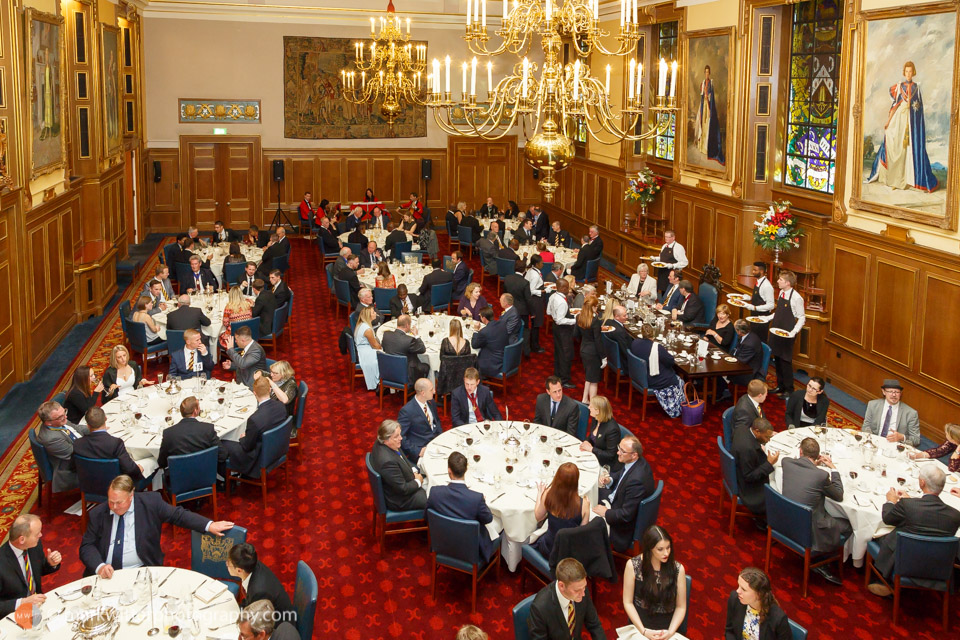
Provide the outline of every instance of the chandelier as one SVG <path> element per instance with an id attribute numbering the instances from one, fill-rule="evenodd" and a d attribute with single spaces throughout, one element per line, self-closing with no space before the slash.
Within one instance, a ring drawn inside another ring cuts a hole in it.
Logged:
<path id="1" fill-rule="evenodd" d="M 411 20 L 407 17 L 404 32 L 400 18 L 396 16 L 392 0 L 390 0 L 385 15 L 370 17 L 371 41 L 367 47 L 363 42 L 355 42 L 354 68 L 345 67 L 341 71 L 341 83 L 344 99 L 355 104 L 379 104 L 379 112 L 391 128 L 405 104 L 424 105 L 423 90 L 423 73 L 426 68 L 426 46 L 420 43 L 414 47 L 410 40 Z"/>
<path id="2" fill-rule="evenodd" d="M 664 133 L 672 124 L 671 114 L 677 111 L 676 86 L 677 64 L 659 60 L 659 83 L 654 101 L 649 107 L 655 121 L 647 130 L 635 131 L 644 110 L 644 75 L 642 63 L 631 57 L 626 82 L 628 89 L 623 108 L 615 108 L 610 101 L 611 65 L 606 65 L 604 82 L 593 75 L 585 58 L 595 51 L 605 55 L 623 57 L 635 52 L 640 32 L 637 0 L 621 0 L 619 29 L 612 49 L 603 45 L 601 39 L 611 35 L 599 26 L 599 0 L 565 0 L 561 6 L 552 0 L 514 0 L 512 7 L 504 0 L 502 26 L 494 32 L 502 41 L 494 48 L 488 47 L 486 0 L 468 0 L 465 41 L 473 54 L 492 56 L 508 53 L 523 57 L 495 85 L 491 61 L 486 64 L 487 83 L 485 100 L 479 101 L 476 88 L 477 58 L 462 64 L 462 86 L 459 99 L 455 101 L 451 86 L 450 58 L 432 60 L 432 70 L 427 77 L 427 103 L 441 129 L 449 134 L 494 140 L 503 137 L 518 124 L 527 139 L 523 152 L 527 163 L 540 171 L 542 178 L 539 183 L 546 200 L 551 202 L 558 185 L 555 174 L 568 166 L 575 155 L 574 138 L 579 131 L 600 142 L 645 140 Z M 540 38 L 543 55 L 542 68 L 525 56 L 536 36 Z M 577 55 L 575 62 L 565 64 L 560 61 L 563 40 L 571 42 Z M 669 92 L 666 84 L 670 68 Z"/>

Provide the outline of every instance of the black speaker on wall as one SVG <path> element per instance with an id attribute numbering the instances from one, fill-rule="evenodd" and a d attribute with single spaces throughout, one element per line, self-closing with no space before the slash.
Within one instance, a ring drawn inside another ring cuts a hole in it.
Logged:
<path id="1" fill-rule="evenodd" d="M 426 181 L 432 180 L 432 159 L 421 159 L 421 178 Z"/>
<path id="2" fill-rule="evenodd" d="M 153 182 L 157 183 L 161 182 L 162 177 L 161 166 L 161 161 L 153 161 L 153 167 L 154 171 Z"/>
<path id="3" fill-rule="evenodd" d="M 533 179 L 537 180 L 540 176 L 539 175 L 539 170 L 536 168 L 534 168 L 533 171 Z"/>
<path id="4" fill-rule="evenodd" d="M 277 182 L 284 181 L 284 160 L 274 160 L 272 166 L 273 180 Z"/>

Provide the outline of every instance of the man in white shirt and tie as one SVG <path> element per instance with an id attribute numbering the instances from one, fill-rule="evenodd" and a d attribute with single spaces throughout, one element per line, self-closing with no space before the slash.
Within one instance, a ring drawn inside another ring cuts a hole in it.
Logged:
<path id="1" fill-rule="evenodd" d="M 52 492 L 57 493 L 75 489 L 78 485 L 73 456 L 73 442 L 90 432 L 86 426 L 72 424 L 67 421 L 66 411 L 57 401 L 47 401 L 40 405 L 38 412 L 41 424 L 37 434 L 38 439 L 43 446 L 53 470 L 53 475 L 51 480 Z"/>
<path id="2" fill-rule="evenodd" d="M 435 386 L 428 378 L 421 378 L 414 384 L 415 396 L 400 411 L 398 418 L 403 439 L 402 448 L 408 459 L 414 464 L 418 461 L 428 443 L 442 433 L 442 428 L 434 397 Z"/>
<path id="3" fill-rule="evenodd" d="M 201 333 L 194 329 L 186 329 L 184 333 L 184 349 L 171 353 L 169 375 L 179 377 L 183 380 L 191 379 L 200 373 L 204 373 L 210 376 L 214 367 L 212 356 L 202 341 Z"/>
<path id="4" fill-rule="evenodd" d="M 241 288 L 241 293 L 247 296 L 254 296 L 253 283 L 257 278 L 256 272 L 257 268 L 257 264 L 251 261 L 246 263 L 244 273 L 238 281 L 237 283 Z"/>
<path id="5" fill-rule="evenodd" d="M 23 514 L 16 518 L 9 532 L 9 541 L 0 547 L 0 616 L 6 616 L 24 604 L 38 606 L 44 603 L 46 597 L 43 593 L 42 576 L 50 574 L 58 570 L 62 559 L 58 551 L 44 550 L 40 542 L 42 535 L 42 522 L 38 516 L 31 514 Z"/>
<path id="6" fill-rule="evenodd" d="M 886 438 L 889 442 L 901 442 L 916 447 L 920 445 L 920 433 L 918 412 L 901 401 L 903 389 L 899 382 L 894 379 L 886 379 L 880 387 L 884 398 L 871 400 L 867 405 L 861 430 Z"/>

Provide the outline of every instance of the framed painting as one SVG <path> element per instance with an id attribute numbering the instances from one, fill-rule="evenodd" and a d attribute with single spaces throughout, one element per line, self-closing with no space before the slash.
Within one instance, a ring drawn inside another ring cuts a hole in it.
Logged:
<path id="1" fill-rule="evenodd" d="M 955 127 L 951 127 L 951 115 L 958 112 L 958 93 L 958 5 L 955 1 L 913 7 L 909 16 L 893 9 L 857 13 L 857 35 L 862 58 L 855 74 L 853 179 L 851 205 L 861 210 L 947 229 L 957 229 L 957 168 L 960 157 Z"/>
<path id="2" fill-rule="evenodd" d="M 63 128 L 63 105 L 61 97 L 63 52 L 62 47 L 62 20 L 56 16 L 27 8 L 24 14 L 27 87 L 30 93 L 30 121 L 28 130 L 29 142 L 27 146 L 30 157 L 31 178 L 35 178 L 65 166 L 65 138 Z"/>
<path id="3" fill-rule="evenodd" d="M 120 41 L 119 28 L 111 26 L 103 25 L 102 30 L 101 64 L 102 68 L 104 103 L 104 135 L 106 156 L 111 156 L 121 151 L 123 132 L 121 118 L 120 74 L 119 61 L 119 45 Z"/>
<path id="4" fill-rule="evenodd" d="M 684 138 L 681 149 L 681 166 L 685 170 L 726 180 L 730 175 L 730 156 L 727 136 L 730 125 L 730 106 L 733 96 L 733 27 L 690 32 L 685 38 L 682 70 L 683 80 L 677 83 L 684 88 L 685 96 L 681 95 L 681 119 Z"/>
<path id="5" fill-rule="evenodd" d="M 0 189 L 9 188 L 13 186 L 12 178 L 10 174 L 10 168 L 8 162 L 9 148 L 10 148 L 8 132 L 8 121 L 5 116 L 0 119 Z"/>

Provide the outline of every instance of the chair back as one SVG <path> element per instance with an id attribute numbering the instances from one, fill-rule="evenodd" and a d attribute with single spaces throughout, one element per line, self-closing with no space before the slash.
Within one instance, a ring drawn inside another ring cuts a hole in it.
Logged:
<path id="1" fill-rule="evenodd" d="M 452 256 L 445 255 L 443 258 L 443 270 L 452 273 L 453 269 Z"/>
<path id="2" fill-rule="evenodd" d="M 513 375 L 518 372 L 521 362 L 522 350 L 524 341 L 520 340 L 506 346 L 504 350 L 504 358 L 501 371 L 504 376 L 508 377 Z"/>
<path id="3" fill-rule="evenodd" d="M 386 514 L 387 510 L 381 476 L 373 467 L 371 463 L 371 454 L 367 453 L 365 457 L 365 462 L 367 470 L 368 479 L 370 486 L 374 502 L 374 506 L 378 514 Z"/>
<path id="4" fill-rule="evenodd" d="M 449 307 L 451 303 L 452 289 L 453 283 L 451 282 L 434 285 L 431 288 L 431 307 Z"/>
<path id="5" fill-rule="evenodd" d="M 683 620 L 682 621 L 678 628 L 678 634 L 685 636 L 687 631 L 687 622 L 690 610 L 690 603 L 692 588 L 692 578 L 689 573 L 686 576 L 686 602 L 687 604 Z"/>
<path id="6" fill-rule="evenodd" d="M 587 260 L 585 267 L 585 281 L 595 281 L 598 275 L 600 260 L 600 258 L 595 258 L 597 259 Z"/>
<path id="7" fill-rule="evenodd" d="M 171 494 L 179 499 L 182 494 L 186 494 L 196 491 L 200 492 L 209 491 L 216 483 L 218 456 L 218 447 L 214 446 L 191 454 L 174 455 L 168 456 L 169 481 L 168 488 Z"/>
<path id="8" fill-rule="evenodd" d="M 191 275 L 192 271 L 188 263 L 177 262 L 179 263 L 175 263 L 175 274 L 178 282 L 191 281 L 192 279 Z M 186 293 L 186 291 L 182 291 L 179 293 Z"/>
<path id="9" fill-rule="evenodd" d="M 772 352 L 771 348 L 765 341 L 762 345 L 763 355 L 761 369 L 762 372 L 765 376 L 769 368 Z"/>
<path id="10" fill-rule="evenodd" d="M 313 637 L 314 620 L 319 591 L 316 577 L 313 571 L 306 562 L 299 560 L 297 566 L 293 603 L 297 616 L 296 626 L 301 639 L 309 639 Z"/>
<path id="11" fill-rule="evenodd" d="M 303 380 L 300 380 L 298 387 L 298 391 L 296 408 L 294 414 L 294 430 L 299 434 L 300 430 L 302 426 L 305 412 L 307 396 L 309 391 L 307 383 Z"/>
<path id="12" fill-rule="evenodd" d="M 348 332 L 346 336 L 348 348 L 352 363 L 356 366 L 358 363 L 358 355 L 356 347 L 355 339 L 352 333 Z"/>
<path id="13" fill-rule="evenodd" d="M 393 246 L 392 251 L 392 256 L 399 257 L 402 253 L 411 252 L 413 243 L 412 241 L 405 241 L 401 242 L 398 242 Z"/>
<path id="14" fill-rule="evenodd" d="M 723 437 L 723 441 L 724 445 L 728 450 L 732 449 L 733 416 L 735 405 L 725 409 L 722 415 Z"/>
<path id="15" fill-rule="evenodd" d="M 66 392 L 60 391 L 53 396 L 52 400 L 62 405 L 65 403 L 66 396 Z"/>
<path id="16" fill-rule="evenodd" d="M 135 321 L 128 319 L 126 323 L 127 325 L 127 338 L 133 350 L 137 352 L 142 352 L 147 350 L 148 344 L 145 324 L 141 322 Z"/>
<path id="17" fill-rule="evenodd" d="M 292 425 L 292 416 L 288 416 L 280 425 L 264 432 L 262 436 L 262 444 L 258 466 L 262 469 L 271 470 L 286 460 L 289 449 L 290 433 Z"/>
<path id="18" fill-rule="evenodd" d="M 218 580 L 234 580 L 226 568 L 226 562 L 229 551 L 234 545 L 246 542 L 247 536 L 247 529 L 238 525 L 234 525 L 220 536 L 196 531 L 191 531 L 191 570 Z"/>
<path id="19" fill-rule="evenodd" d="M 280 270 L 284 275 L 289 268 L 289 255 L 287 254 L 274 257 L 272 261 L 272 269 Z"/>
<path id="20" fill-rule="evenodd" d="M 239 328 L 244 327 L 248 327 L 251 332 L 253 341 L 257 341 L 260 337 L 259 332 L 260 323 L 259 318 L 256 317 L 241 321 L 235 321 L 230 323 L 231 330 L 231 334 L 235 336 Z"/>
<path id="21" fill-rule="evenodd" d="M 514 640 L 530 640 L 528 621 L 532 604 L 537 594 L 532 594 L 513 607 L 512 614 L 514 630 Z"/>
<path id="22" fill-rule="evenodd" d="M 582 563 L 589 578 L 602 578 L 616 583 L 618 573 L 613 556 L 606 524 L 603 518 L 595 518 L 584 525 L 561 529 L 557 533 L 548 562 L 551 577 L 555 577 L 556 566 L 563 558 L 572 557 Z"/>
<path id="23" fill-rule="evenodd" d="M 27 430 L 33 456 L 37 464 L 39 476 L 42 482 L 47 483 L 51 482 L 53 474 L 53 468 L 46 450 L 44 446 L 40 441 L 35 429 L 32 428 Z"/>
<path id="24" fill-rule="evenodd" d="M 621 424 L 618 423 L 618 426 L 621 439 L 633 435 L 633 433 L 628 429 Z"/>
<path id="25" fill-rule="evenodd" d="M 664 484 L 663 480 L 659 480 L 655 491 L 649 496 L 642 500 L 638 508 L 633 539 L 635 541 L 640 540 L 647 529 L 656 524 L 658 517 L 661 500 Z"/>
<path id="26" fill-rule="evenodd" d="M 893 575 L 898 576 L 902 579 L 932 581 L 943 583 L 943 587 L 948 589 L 953 575 L 953 564 L 958 552 L 958 537 L 948 537 L 928 536 L 901 532 L 896 532 L 897 537 L 895 546 Z"/>
<path id="27" fill-rule="evenodd" d="M 448 220 L 446 222 L 446 226 L 449 238 L 452 240 L 458 238 L 458 232 L 459 226 L 452 223 Z"/>
<path id="28" fill-rule="evenodd" d="M 578 406 L 579 414 L 576 437 L 582 441 L 586 439 L 589 420 L 589 406 L 579 401 L 575 401 Z"/>
<path id="29" fill-rule="evenodd" d="M 427 509 L 427 517 L 431 552 L 437 554 L 437 561 L 441 563 L 460 567 L 478 565 L 481 561 L 479 549 L 481 526 L 476 520 L 468 520 L 446 516 L 431 509 Z"/>
<path id="30" fill-rule="evenodd" d="M 408 358 L 404 355 L 396 355 L 388 354 L 381 350 L 376 352 L 381 384 L 382 382 L 386 387 L 402 388 L 407 385 L 408 379 Z"/>
<path id="31" fill-rule="evenodd" d="M 373 291 L 375 305 L 377 312 L 386 315 L 390 315 L 390 301 L 395 294 L 396 296 L 396 289 L 388 288 L 375 288 Z"/>
<path id="32" fill-rule="evenodd" d="M 120 303 L 119 308 L 119 314 L 122 320 L 129 319 L 132 313 L 132 306 L 130 300 L 125 300 Z"/>
<path id="33" fill-rule="evenodd" d="M 175 242 L 164 245 L 163 250 L 163 261 L 165 265 L 169 268 L 172 263 L 173 265 L 173 252 L 179 248 L 179 245 Z"/>
<path id="34" fill-rule="evenodd" d="M 275 338 L 282 334 L 285 328 L 289 315 L 289 303 L 287 302 L 282 305 L 274 311 L 272 334 Z"/>
<path id="35" fill-rule="evenodd" d="M 731 353 L 738 347 L 740 341 L 740 337 L 738 333 L 734 332 L 734 336 L 732 341 L 727 351 Z"/>
<path id="36" fill-rule="evenodd" d="M 644 390 L 648 388 L 648 361 L 628 351 L 627 354 L 628 374 L 632 384 L 636 389 Z M 618 345 L 614 344 L 615 348 Z"/>
<path id="37" fill-rule="evenodd" d="M 348 320 L 351 334 L 355 333 L 356 326 L 358 319 L 359 315 L 359 311 L 354 311 L 350 313 Z"/>
<path id="38" fill-rule="evenodd" d="M 334 285 L 333 268 L 335 263 L 331 262 L 325 266 L 327 286 L 329 291 L 332 292 L 334 291 Z"/>
<path id="39" fill-rule="evenodd" d="M 246 263 L 244 262 L 238 262 L 234 263 L 226 263 L 223 268 L 223 280 L 230 285 L 233 285 L 240 281 L 245 275 Z"/>
<path id="40" fill-rule="evenodd" d="M 168 349 L 171 353 L 185 349 L 185 343 L 184 336 L 185 330 L 173 330 L 169 329 L 166 332 Z"/>
<path id="41" fill-rule="evenodd" d="M 779 539 L 785 539 L 804 549 L 812 548 L 813 544 L 812 533 L 812 508 L 788 498 L 768 484 L 764 486 L 767 522 L 773 533 Z"/>
<path id="42" fill-rule="evenodd" d="M 362 247 L 360 243 L 354 243 L 348 242 L 342 244 L 350 249 L 352 254 L 359 257 L 362 250 Z"/>
<path id="43" fill-rule="evenodd" d="M 791 636 L 792 640 L 806 640 L 808 636 L 807 630 L 796 622 L 788 618 L 789 628 L 790 626 Z"/>
<path id="44" fill-rule="evenodd" d="M 701 283 L 699 287 L 698 294 L 703 304 L 705 317 L 704 324 L 709 325 L 713 320 L 716 314 L 716 310 L 718 295 L 717 289 L 713 285 L 706 283 Z"/>
<path id="45" fill-rule="evenodd" d="M 541 276 L 545 279 L 552 273 L 552 269 L 555 263 L 556 262 L 544 262 L 541 267 Z"/>
<path id="46" fill-rule="evenodd" d="M 457 235 L 458 241 L 462 244 L 471 245 L 476 241 L 473 237 L 473 231 L 471 227 L 459 226 Z"/>
<path id="47" fill-rule="evenodd" d="M 621 362 L 621 355 L 618 343 L 601 333 L 601 339 L 609 367 L 616 371 L 624 372 Z"/>
<path id="48" fill-rule="evenodd" d="M 732 496 L 739 496 L 739 491 L 736 470 L 736 465 L 734 457 L 725 447 L 723 443 L 722 436 L 717 436 L 717 441 L 720 457 L 720 464 L 723 483 Z"/>
<path id="49" fill-rule="evenodd" d="M 113 479 L 121 474 L 119 460 L 115 458 L 109 459 L 92 459 L 74 454 L 74 458 L 80 489 L 88 502 L 106 502 L 108 488 Z"/>
<path id="50" fill-rule="evenodd" d="M 515 273 L 515 261 L 509 258 L 504 258 L 496 257 L 497 275 L 502 280 L 507 276 Z"/>
<path id="51" fill-rule="evenodd" d="M 350 304 L 350 289 L 349 284 L 344 280 L 334 278 L 334 288 L 338 304 L 343 304 L 349 308 Z"/>

